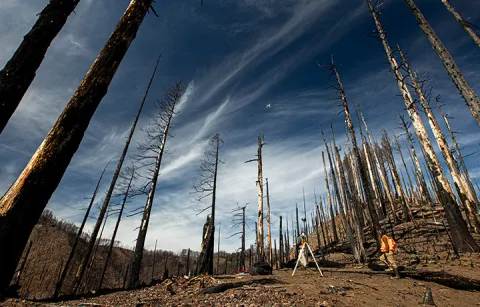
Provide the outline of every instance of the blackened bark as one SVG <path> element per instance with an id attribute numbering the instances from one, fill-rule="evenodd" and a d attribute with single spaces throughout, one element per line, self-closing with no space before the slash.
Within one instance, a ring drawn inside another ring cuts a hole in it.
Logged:
<path id="1" fill-rule="evenodd" d="M 85 224 L 87 220 L 92 206 L 93 206 L 100 183 L 108 164 L 106 165 L 98 181 L 92 197 L 86 212 L 85 213 L 84 218 L 75 238 L 75 240 L 63 269 L 61 272 L 58 282 L 55 287 L 54 294 L 53 292 L 53 297 L 57 297 L 61 289 L 68 271 L 70 268 L 71 261 L 72 261 L 75 254 L 76 249 L 84 228 Z"/>
<path id="2" fill-rule="evenodd" d="M 5 194 L 0 201 L 0 246 L 9 246 L 9 253 L 2 254 L 3 260 L 0 265 L 0 291 L 4 290 L 11 279 L 28 237 L 46 205 L 62 178 L 64 173 L 81 142 L 89 123 L 102 99 L 106 94 L 110 83 L 114 76 L 116 71 L 134 38 L 153 0 L 133 0 L 130 4 L 107 42 L 70 101 L 49 133 L 18 178 Z"/>
<path id="3" fill-rule="evenodd" d="M 0 72 L 0 135 L 20 103 L 22 99 L 35 77 L 37 70 L 40 66 L 51 43 L 61 30 L 65 24 L 69 16 L 74 10 L 80 0 L 51 0 L 49 4 L 42 10 L 37 21 L 29 32 L 24 37 L 22 42 L 12 57 Z"/>
<path id="4" fill-rule="evenodd" d="M 101 224 L 106 212 L 117 181 L 127 153 L 140 116 L 147 98 L 150 88 L 157 70 L 161 55 L 159 55 L 142 100 L 136 114 L 127 138 L 124 148 L 117 164 L 117 166 L 112 178 L 110 185 L 103 202 L 102 206 L 98 215 L 97 220 L 91 235 L 87 250 L 78 268 L 76 273 L 73 291 L 75 293 L 84 274 L 88 262 L 91 256 Z"/>

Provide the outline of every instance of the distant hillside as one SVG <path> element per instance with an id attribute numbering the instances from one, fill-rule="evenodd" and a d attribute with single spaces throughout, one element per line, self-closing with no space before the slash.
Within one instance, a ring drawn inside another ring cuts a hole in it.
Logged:
<path id="1" fill-rule="evenodd" d="M 40 299 L 52 297 L 56 283 L 73 244 L 79 228 L 71 223 L 57 219 L 50 210 L 45 210 L 31 234 L 27 245 L 17 268 L 17 273 L 11 282 L 12 285 L 17 283 L 20 289 L 18 293 L 23 296 L 30 290 L 29 299 Z M 183 249 L 181 253 L 177 254 L 171 251 L 157 250 L 154 256 L 153 250 L 146 250 L 144 253 L 140 278 L 141 282 L 148 284 L 155 280 L 161 280 L 166 277 L 187 274 L 187 258 L 188 250 Z M 133 251 L 120 246 L 120 242 L 116 241 L 109 261 L 102 288 L 116 289 L 123 288 L 127 272 L 133 256 Z M 100 275 L 107 255 L 110 239 L 100 239 L 97 244 L 92 260 L 83 280 L 82 288 L 83 292 L 92 291 L 97 289 Z M 73 277 L 85 252 L 87 243 L 90 238 L 88 234 L 83 233 L 62 289 L 62 294 L 68 294 L 73 284 Z M 239 253 L 230 254 L 220 250 L 220 260 L 215 252 L 214 273 L 234 273 L 238 268 Z M 199 253 L 195 251 L 190 251 L 189 271 L 194 273 Z M 246 266 L 250 264 L 249 249 L 246 253 Z M 31 241 L 31 249 L 26 259 L 26 254 Z M 23 263 L 23 270 L 19 271 Z M 153 266 L 155 258 L 155 267 Z"/>

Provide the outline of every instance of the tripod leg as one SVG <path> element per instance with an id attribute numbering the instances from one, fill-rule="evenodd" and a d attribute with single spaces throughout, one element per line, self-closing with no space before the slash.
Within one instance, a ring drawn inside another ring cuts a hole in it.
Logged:
<path id="1" fill-rule="evenodd" d="M 296 264 L 292 273 L 292 276 L 294 276 L 295 272 L 299 262 L 301 256 L 304 251 L 304 245 L 301 250 L 297 259 Z"/>
<path id="2" fill-rule="evenodd" d="M 309 248 L 310 254 L 311 254 L 314 261 L 319 272 L 322 277 L 324 276 L 317 262 L 313 253 L 308 244 L 307 243 L 308 250 Z"/>

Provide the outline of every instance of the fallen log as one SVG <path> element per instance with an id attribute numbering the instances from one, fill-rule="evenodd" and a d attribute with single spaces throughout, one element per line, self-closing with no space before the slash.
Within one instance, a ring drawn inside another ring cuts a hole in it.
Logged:
<path id="1" fill-rule="evenodd" d="M 450 274 L 444 271 L 435 271 L 418 270 L 414 271 L 405 271 L 401 272 L 401 274 L 411 278 L 421 280 L 434 282 L 448 287 L 460 290 L 471 291 L 480 291 L 480 280 L 468 278 L 466 277 L 455 275 Z"/>
<path id="2" fill-rule="evenodd" d="M 226 290 L 235 288 L 242 287 L 245 285 L 260 284 L 273 284 L 281 282 L 276 279 L 270 278 L 265 278 L 263 279 L 259 279 L 246 281 L 229 283 L 224 283 L 206 288 L 200 291 L 199 293 L 202 294 L 207 294 L 218 293 L 226 291 Z"/>
<path id="3" fill-rule="evenodd" d="M 480 280 L 450 274 L 444 271 L 411 270 L 400 270 L 401 277 L 408 277 L 414 279 L 432 282 L 451 288 L 459 290 L 470 291 L 480 291 Z M 329 272 L 361 274 L 376 275 L 392 275 L 392 272 L 380 271 L 354 270 L 344 270 L 322 269 L 323 272 Z"/>

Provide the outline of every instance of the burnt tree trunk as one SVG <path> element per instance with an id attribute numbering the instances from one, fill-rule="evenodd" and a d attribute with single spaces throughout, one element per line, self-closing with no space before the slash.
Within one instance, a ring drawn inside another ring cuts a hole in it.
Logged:
<path id="1" fill-rule="evenodd" d="M 334 242 L 338 242 L 338 237 L 334 212 L 333 210 L 333 206 L 331 196 L 328 178 L 329 177 L 327 172 L 324 154 L 323 150 L 322 152 L 322 157 L 324 168 L 324 175 L 326 184 L 327 196 L 331 218 L 332 229 L 333 235 L 333 240 Z M 326 228 L 327 226 L 328 228 L 328 222 L 327 224 Z"/>
<path id="2" fill-rule="evenodd" d="M 372 148 L 372 151 L 374 156 L 375 162 L 377 169 L 379 172 L 380 177 L 384 190 L 390 204 L 394 221 L 393 220 L 394 224 L 398 224 L 397 216 L 395 212 L 395 206 L 394 202 L 388 181 L 388 179 L 385 171 L 381 164 L 381 162 L 375 149 L 376 148 Z M 365 119 L 361 110 L 359 110 L 359 114 L 361 118 L 364 125 L 367 136 L 371 145 L 374 146 L 374 142 L 372 137 L 368 129 L 368 127 Z"/>
<path id="3" fill-rule="evenodd" d="M 456 189 L 461 202 L 464 204 L 467 214 L 471 224 L 474 229 L 475 233 L 480 233 L 480 223 L 476 215 L 475 204 L 472 192 L 469 189 L 469 187 L 464 179 L 459 172 L 455 159 L 451 150 L 432 111 L 432 110 L 420 84 L 415 77 L 405 56 L 399 46 L 398 47 L 403 63 L 416 91 L 418 97 L 428 119 L 430 126 L 442 155 L 449 171 L 450 171 Z"/>
<path id="4" fill-rule="evenodd" d="M 121 220 L 126 201 L 129 193 L 132 182 L 134 178 L 134 170 L 132 170 L 132 174 L 126 190 L 116 223 L 112 236 L 109 247 L 100 278 L 98 285 L 98 289 L 101 289 L 103 282 L 104 278 L 113 249 L 114 244 L 119 225 Z M 155 260 L 152 269 L 152 281 L 154 277 L 154 274 Z M 154 260 L 155 258 L 155 250 L 154 252 Z"/>
<path id="5" fill-rule="evenodd" d="M 449 134 L 451 138 L 461 166 L 463 172 L 469 185 L 471 190 L 472 190 L 476 204 L 477 210 L 479 209 L 478 207 L 479 201 L 478 196 L 473 185 L 473 183 L 470 176 L 461 152 L 459 147 L 455 136 L 452 130 L 446 114 L 444 113 L 442 108 L 440 105 L 438 97 L 435 99 L 438 108 L 443 118 L 449 132 Z"/>
<path id="6" fill-rule="evenodd" d="M 31 29 L 24 37 L 22 42 L 11 58 L 0 72 L 0 135 L 20 103 L 36 75 L 36 71 L 40 66 L 50 45 L 54 39 L 62 29 L 71 13 L 72 13 L 80 0 L 52 0 L 41 12 L 38 19 Z"/>
<path id="7" fill-rule="evenodd" d="M 124 147 L 111 181 L 110 185 L 105 197 L 92 232 L 90 240 L 88 244 L 87 250 L 77 270 L 75 278 L 73 293 L 76 293 L 80 282 L 83 277 L 88 262 L 91 256 L 101 224 L 106 212 L 117 181 L 127 153 L 140 116 L 147 98 L 151 86 L 158 67 L 161 56 L 160 54 L 155 65 L 155 67 L 151 76 L 144 95 L 136 114 Z"/>
<path id="8" fill-rule="evenodd" d="M 64 267 L 60 275 L 58 282 L 55 287 L 53 297 L 57 297 L 60 292 L 71 263 L 75 254 L 76 249 L 84 228 L 86 222 L 92 206 L 93 206 L 94 202 L 101 180 L 108 165 L 107 165 L 102 172 L 98 181 L 92 197 L 86 212 L 85 213 L 84 218 L 79 229 L 75 238 L 74 243 L 72 247 Z"/>
<path id="9" fill-rule="evenodd" d="M 356 141 L 356 137 L 352 119 L 350 113 L 348 104 L 343 86 L 340 79 L 337 69 L 334 64 L 332 59 L 332 65 L 331 67 L 336 78 L 338 85 L 338 89 L 340 93 L 347 124 L 350 133 L 353 150 L 355 158 L 357 162 L 357 166 L 359 170 L 363 188 L 365 194 L 365 198 L 367 207 L 370 217 L 373 229 L 374 235 L 377 245 L 377 251 L 380 247 L 380 243 L 378 234 L 379 226 L 379 221 L 377 213 L 374 206 L 372 189 L 368 181 L 368 177 L 367 172 L 362 162 L 359 148 Z"/>
<path id="10" fill-rule="evenodd" d="M 271 221 L 270 208 L 269 195 L 269 191 L 268 178 L 266 178 L 266 182 L 267 202 L 267 227 L 268 225 L 267 233 L 268 253 L 268 259 L 271 266 L 273 267 L 274 262 L 273 261 L 272 241 L 271 234 Z"/>
<path id="11" fill-rule="evenodd" d="M 370 9 L 392 70 L 405 103 L 406 107 L 415 129 L 418 138 L 427 158 L 427 163 L 429 168 L 433 175 L 435 184 L 439 193 L 440 200 L 445 209 L 446 216 L 450 227 L 453 244 L 457 250 L 466 252 L 473 251 L 480 251 L 480 247 L 474 240 L 467 227 L 456 202 L 452 191 L 444 174 L 442 168 L 430 141 L 426 130 L 424 126 L 404 78 L 396 61 L 386 38 L 386 34 L 378 18 L 378 14 L 375 10 L 370 1 L 366 1 Z"/>
<path id="12" fill-rule="evenodd" d="M 421 166 L 416 153 L 415 147 L 414 147 L 411 133 L 409 132 L 409 128 L 403 117 L 400 117 L 404 129 L 410 146 L 410 150 L 411 156 L 415 166 L 415 172 L 419 187 L 424 201 L 431 204 L 432 200 L 429 191 Z"/>
<path id="13" fill-rule="evenodd" d="M 417 20 L 419 26 L 429 41 L 442 62 L 447 72 L 456 86 L 465 101 L 477 123 L 480 127 L 480 100 L 468 83 L 451 55 L 447 49 L 443 44 L 433 29 L 429 24 L 424 16 L 415 4 L 413 0 L 405 0 L 405 2 Z"/>
<path id="14" fill-rule="evenodd" d="M 476 32 L 472 29 L 472 25 L 464 19 L 463 18 L 455 9 L 450 3 L 449 0 L 442 0 L 443 4 L 444 4 L 448 11 L 450 11 L 457 21 L 472 39 L 476 45 L 480 48 L 480 36 L 476 34 Z"/>
<path id="15" fill-rule="evenodd" d="M 0 265 L 0 291 L 4 290 L 14 274 L 16 265 L 27 242 L 28 237 L 39 218 L 48 201 L 60 182 L 66 169 L 79 146 L 90 121 L 102 99 L 108 91 L 108 87 L 116 71 L 134 38 L 145 16 L 151 5 L 152 0 L 133 0 L 128 7 L 109 39 L 57 121 L 13 185 L 9 189 L 0 201 L 0 246 L 9 246 L 9 253 L 4 254 L 3 260 Z"/>
<path id="16" fill-rule="evenodd" d="M 156 157 L 150 186 L 137 238 L 134 256 L 134 260 L 132 264 L 128 288 L 132 289 L 137 287 L 139 283 L 139 278 L 144 248 L 152 206 L 163 156 L 172 120 L 175 113 L 175 107 L 181 98 L 183 87 L 180 81 L 174 84 L 176 85 L 169 86 L 165 95 L 166 99 L 165 109 L 160 111 L 165 113 L 166 118 L 161 131 L 161 139 Z M 211 254 L 213 255 L 213 250 L 210 250 Z M 213 265 L 213 258 L 211 261 L 211 265 Z"/>

